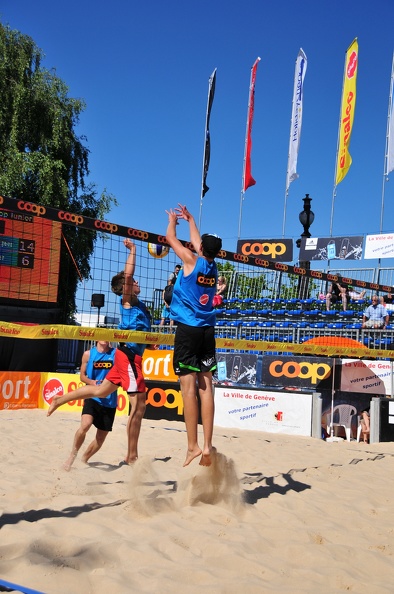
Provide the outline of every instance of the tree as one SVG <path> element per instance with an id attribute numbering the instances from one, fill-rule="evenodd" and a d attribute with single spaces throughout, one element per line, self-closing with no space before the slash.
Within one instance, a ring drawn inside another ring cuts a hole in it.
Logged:
<path id="1" fill-rule="evenodd" d="M 0 86 L 1 98 L 0 121 L 0 194 L 44 205 L 48 205 L 86 216 L 102 219 L 117 200 L 105 190 L 98 196 L 96 185 L 85 181 L 89 173 L 88 160 L 89 150 L 84 144 L 86 137 L 77 137 L 76 130 L 80 115 L 86 107 L 83 100 L 68 97 L 68 86 L 53 72 L 41 66 L 44 55 L 31 38 L 0 23 Z M 63 225 L 63 234 L 72 254 L 72 259 L 64 241 L 62 241 L 58 303 L 63 313 L 63 322 L 75 313 L 75 296 L 80 274 L 85 279 L 89 278 L 90 270 L 89 260 L 94 248 L 96 233 L 67 225 Z"/>

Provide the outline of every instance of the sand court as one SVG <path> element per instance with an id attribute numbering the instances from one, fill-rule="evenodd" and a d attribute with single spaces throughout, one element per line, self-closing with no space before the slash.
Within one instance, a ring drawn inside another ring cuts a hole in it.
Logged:
<path id="1" fill-rule="evenodd" d="M 197 459 L 183 469 L 186 440 L 183 422 L 143 420 L 140 441 L 140 459 L 131 467 L 121 463 L 126 449 L 126 418 L 118 417 L 102 449 L 85 465 L 78 458 L 69 473 L 62 469 L 79 422 L 79 414 L 62 413 L 61 409 L 48 419 L 44 410 L 1 411 L 0 418 L 2 441 L 2 478 L 0 486 L 0 579 L 49 593 L 80 593 L 173 592 L 178 589 L 193 594 L 204 589 L 204 593 L 323 592 L 391 593 L 394 552 L 394 511 L 392 497 L 394 486 L 394 443 L 366 444 L 346 441 L 330 443 L 310 438 L 219 428 L 215 428 L 214 441 L 217 451 L 211 467 L 200 467 Z"/>

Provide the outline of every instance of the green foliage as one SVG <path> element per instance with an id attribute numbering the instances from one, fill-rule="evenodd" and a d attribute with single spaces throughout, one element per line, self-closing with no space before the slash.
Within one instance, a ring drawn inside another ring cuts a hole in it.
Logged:
<path id="1" fill-rule="evenodd" d="M 267 288 L 266 278 L 264 274 L 248 274 L 237 272 L 235 265 L 228 262 L 223 263 L 218 262 L 217 265 L 219 274 L 225 276 L 228 288 L 228 297 L 237 297 L 238 299 L 253 298 L 258 298 L 262 295 L 262 291 Z"/>
<path id="2" fill-rule="evenodd" d="M 0 23 L 0 90 L 1 94 L 0 121 L 0 194 L 28 201 L 60 208 L 89 217 L 103 219 L 117 200 L 105 190 L 99 196 L 95 184 L 87 184 L 85 180 L 89 173 L 88 160 L 89 150 L 84 144 L 86 138 L 77 136 L 75 129 L 79 122 L 79 117 L 85 108 L 84 100 L 69 98 L 67 85 L 53 72 L 41 67 L 43 54 L 31 38 Z M 58 301 L 66 321 L 75 311 L 75 297 L 79 276 L 68 250 L 62 240 L 59 295 Z M 89 278 L 90 271 L 89 258 L 93 251 L 96 237 L 95 233 L 63 224 L 63 233 L 80 273 L 84 279 Z"/>

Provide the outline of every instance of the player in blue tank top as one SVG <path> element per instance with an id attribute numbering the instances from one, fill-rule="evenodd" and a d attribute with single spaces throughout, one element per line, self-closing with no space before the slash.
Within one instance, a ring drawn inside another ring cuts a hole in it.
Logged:
<path id="1" fill-rule="evenodd" d="M 47 416 L 51 415 L 58 407 L 74 399 L 104 398 L 120 386 L 127 392 L 130 404 L 130 412 L 127 425 L 127 438 L 128 447 L 125 462 L 129 464 L 135 462 L 138 457 L 138 442 L 142 420 L 146 406 L 146 386 L 142 372 L 142 354 L 146 345 L 130 342 L 121 343 L 115 352 L 114 365 L 100 385 L 89 385 L 79 388 L 70 394 L 54 397 L 47 412 Z M 138 298 L 140 291 L 139 283 L 134 277 L 136 262 L 136 247 L 133 241 L 127 237 L 123 243 L 129 252 L 124 270 L 113 277 L 111 281 L 111 288 L 114 293 L 121 296 L 120 305 L 121 316 L 120 329 L 133 331 L 150 331 L 150 316 L 146 307 Z"/>
<path id="2" fill-rule="evenodd" d="M 184 414 L 188 444 L 184 467 L 197 457 L 201 456 L 200 465 L 211 466 L 213 449 L 212 442 L 214 414 L 214 402 L 212 382 L 212 373 L 217 367 L 215 349 L 215 312 L 213 306 L 213 299 L 216 293 L 217 269 L 214 259 L 221 250 L 222 242 L 218 236 L 210 234 L 200 235 L 193 217 L 184 205 L 167 212 L 169 220 L 166 237 L 168 243 L 183 263 L 183 268 L 178 275 L 174 288 L 171 304 L 171 316 L 177 325 L 174 343 L 173 365 L 175 373 L 179 376 L 184 406 Z M 176 235 L 176 225 L 181 218 L 189 223 L 190 239 L 196 254 L 182 244 Z M 201 406 L 201 414 L 205 444 L 200 448 L 198 442 L 198 419 L 199 413 L 196 389 L 197 382 Z"/>
<path id="3" fill-rule="evenodd" d="M 88 431 L 93 424 L 97 429 L 95 438 L 88 446 L 82 457 L 82 461 L 85 463 L 101 448 L 108 434 L 112 429 L 116 411 L 117 403 L 117 389 L 105 398 L 92 398 L 84 401 L 81 417 L 81 423 L 74 437 L 73 446 L 69 456 L 63 466 L 65 470 L 69 471 L 76 458 L 79 451 L 84 442 Z M 114 364 L 115 348 L 111 347 L 109 342 L 105 341 L 97 341 L 96 346 L 84 352 L 81 363 L 80 376 L 81 381 L 88 385 L 96 386 L 101 384 Z M 74 398 L 76 394 L 72 393 Z"/>

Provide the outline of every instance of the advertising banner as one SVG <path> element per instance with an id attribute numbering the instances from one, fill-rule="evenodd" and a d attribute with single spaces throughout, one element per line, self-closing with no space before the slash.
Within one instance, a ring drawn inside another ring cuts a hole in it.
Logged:
<path id="1" fill-rule="evenodd" d="M 394 234 L 390 234 L 372 235 L 367 235 L 365 245 L 364 258 L 367 259 L 394 258 Z"/>
<path id="2" fill-rule="evenodd" d="M 242 353 L 238 354 L 234 353 L 217 353 L 217 370 L 213 377 L 213 381 L 220 384 L 245 386 L 261 384 L 261 370 L 258 374 L 258 366 L 259 356 L 256 354 Z"/>
<path id="3" fill-rule="evenodd" d="M 256 391 L 250 390 L 216 387 L 215 392 L 215 425 L 228 428 L 235 428 L 293 435 L 311 436 L 312 409 L 312 394 L 301 394 L 297 393 L 287 394 L 279 392 Z"/>
<path id="4" fill-rule="evenodd" d="M 354 236 L 350 237 L 320 237 L 302 238 L 299 256 L 299 261 L 326 260 L 361 260 L 363 248 L 363 236 Z"/>
<path id="5" fill-rule="evenodd" d="M 247 256 L 251 256 L 259 258 L 265 258 L 268 260 L 278 262 L 291 262 L 293 259 L 293 241 L 290 239 L 247 239 L 243 240 L 238 240 L 237 245 L 237 253 Z"/>
<path id="6" fill-rule="evenodd" d="M 295 357 L 280 355 L 275 356 L 267 355 L 262 357 L 262 376 L 264 385 L 307 389 L 319 391 L 326 389 L 331 389 L 332 381 L 332 359 L 328 358 L 306 357 Z"/>
<path id="7" fill-rule="evenodd" d="M 392 395 L 392 362 L 389 361 L 348 359 L 349 360 L 342 360 L 341 377 L 340 389 L 345 392 L 350 392 L 367 393 L 373 395 Z"/>
<path id="8" fill-rule="evenodd" d="M 33 409 L 38 408 L 38 398 L 41 374 L 37 372 L 0 372 L 0 410 L 11 409 Z"/>

